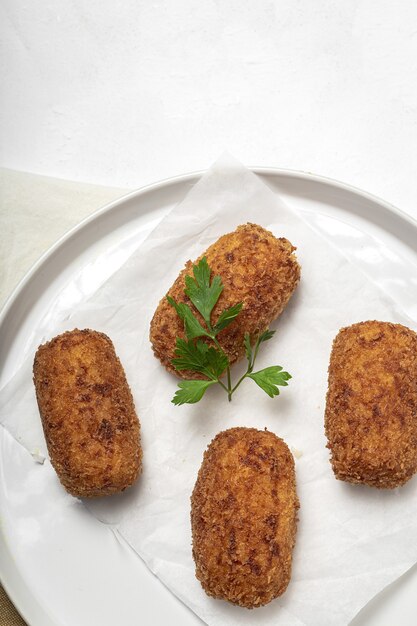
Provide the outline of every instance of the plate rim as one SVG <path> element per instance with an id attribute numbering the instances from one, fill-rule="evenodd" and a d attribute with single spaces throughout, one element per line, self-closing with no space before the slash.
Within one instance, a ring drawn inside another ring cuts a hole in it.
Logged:
<path id="1" fill-rule="evenodd" d="M 142 195 L 176 183 L 196 182 L 208 170 L 196 170 L 157 181 L 143 186 L 129 192 L 95 210 L 63 234 L 34 262 L 25 274 L 19 281 L 5 301 L 0 311 L 0 327 L 21 290 L 27 285 L 35 274 L 56 250 L 89 224 L 126 201 Z M 285 176 L 296 179 L 305 179 L 330 186 L 358 195 L 367 200 L 384 207 L 387 211 L 395 214 L 417 229 L 417 219 L 393 204 L 376 195 L 348 183 L 332 178 L 300 170 L 273 167 L 253 166 L 247 166 L 250 171 L 261 176 Z"/>
<path id="2" fill-rule="evenodd" d="M 57 250 L 91 223 L 128 201 L 171 185 L 189 183 L 195 184 L 207 170 L 197 170 L 162 179 L 125 193 L 118 198 L 105 204 L 80 221 L 63 234 L 35 261 L 14 288 L 5 301 L 0 311 L 0 329 L 18 297 L 39 270 L 47 263 L 49 259 Z M 6 567 L 0 562 L 0 579 L 4 589 L 18 612 L 29 623 L 44 624 L 55 624 L 51 615 L 32 592 L 14 561 L 11 551 L 3 534 L 0 532 L 0 552 L 6 552 L 11 562 L 12 574 L 10 575 L 10 564 Z M 332 178 L 300 170 L 273 167 L 257 166 L 248 166 L 249 170 L 260 176 L 267 177 L 284 177 L 317 183 L 356 195 L 383 208 L 411 226 L 417 230 L 417 219 L 401 209 L 376 195 L 348 183 Z M 42 616 L 36 615 L 41 610 Z"/>

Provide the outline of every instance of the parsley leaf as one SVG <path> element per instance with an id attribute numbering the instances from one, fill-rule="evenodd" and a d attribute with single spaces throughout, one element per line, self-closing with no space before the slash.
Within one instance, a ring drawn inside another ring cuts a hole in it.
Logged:
<path id="1" fill-rule="evenodd" d="M 168 301 L 170 305 L 174 307 L 178 315 L 184 322 L 184 327 L 185 333 L 188 339 L 192 339 L 203 336 L 210 336 L 208 332 L 204 329 L 200 323 L 193 314 L 191 310 L 187 304 L 183 303 L 177 303 L 171 296 L 166 296 Z"/>
<path id="2" fill-rule="evenodd" d="M 219 332 L 229 326 L 241 311 L 243 307 L 243 303 L 238 303 L 223 311 L 219 317 L 213 329 L 215 335 Z"/>
<path id="3" fill-rule="evenodd" d="M 206 257 L 203 257 L 198 264 L 193 266 L 193 270 L 194 278 L 187 275 L 185 278 L 186 289 L 184 290 L 186 295 L 190 298 L 191 302 L 200 313 L 210 329 L 210 321 L 211 313 L 223 290 L 223 285 L 220 276 L 215 276 L 210 284 L 211 271 L 208 265 Z"/>
<path id="4" fill-rule="evenodd" d="M 181 405 L 187 403 L 191 404 L 200 401 L 208 387 L 216 383 L 216 381 L 212 380 L 205 381 L 203 380 L 182 381 L 178 386 L 179 388 L 176 392 L 171 402 L 175 405 Z"/>
<path id="5" fill-rule="evenodd" d="M 196 342 L 192 341 L 186 341 L 177 337 L 176 342 L 175 357 L 171 362 L 178 371 L 185 370 L 190 370 L 198 372 L 205 373 L 205 369 L 207 364 L 207 351 L 209 350 L 209 346 L 200 340 Z"/>
<path id="6" fill-rule="evenodd" d="M 284 369 L 279 366 L 271 366 L 259 371 L 248 374 L 248 377 L 253 379 L 256 383 L 260 387 L 272 398 L 280 393 L 278 387 L 278 386 L 286 386 L 288 385 L 287 381 L 292 377 L 288 372 L 282 371 Z"/>
<path id="7" fill-rule="evenodd" d="M 207 368 L 217 379 L 221 376 L 228 366 L 229 362 L 227 356 L 222 350 L 218 350 L 210 346 L 206 354 L 207 362 Z"/>
<path id="8" fill-rule="evenodd" d="M 224 352 L 209 346 L 199 339 L 197 342 L 187 341 L 177 338 L 175 353 L 176 357 L 171 362 L 178 371 L 185 370 L 195 371 L 204 374 L 216 382 L 228 366 L 228 359 Z"/>
<path id="9" fill-rule="evenodd" d="M 262 333 L 258 338 L 257 343 L 259 345 L 263 342 L 264 342 L 272 338 L 274 335 L 276 331 L 267 329 L 267 330 Z"/>

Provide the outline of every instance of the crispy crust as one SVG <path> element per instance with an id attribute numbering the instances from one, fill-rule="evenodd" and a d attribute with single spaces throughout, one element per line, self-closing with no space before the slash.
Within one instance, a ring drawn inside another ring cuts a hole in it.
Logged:
<path id="1" fill-rule="evenodd" d="M 207 594 L 247 608 L 254 608 L 266 604 L 286 591 L 291 575 L 292 553 L 295 542 L 297 511 L 299 506 L 295 486 L 295 474 L 293 457 L 284 441 L 270 432 L 248 428 L 238 427 L 221 432 L 214 438 L 204 455 L 203 461 L 191 499 L 191 517 L 194 559 L 196 566 L 196 576 Z"/>
<path id="2" fill-rule="evenodd" d="M 246 224 L 238 227 L 234 232 L 224 235 L 206 250 L 195 263 L 205 255 L 213 275 L 220 275 L 224 285 L 224 289 L 213 311 L 211 323 L 215 323 L 222 311 L 239 302 L 243 302 L 243 309 L 236 320 L 218 335 L 218 339 L 232 364 L 244 356 L 244 334 L 248 331 L 253 339 L 261 332 L 267 329 L 271 322 L 282 312 L 300 280 L 300 267 L 293 252 L 295 249 L 287 239 L 274 237 L 270 232 L 255 224 Z M 185 371 L 179 372 L 175 370 L 171 363 L 174 353 L 177 337 L 184 337 L 183 324 L 164 296 L 157 307 L 150 326 L 150 339 L 155 355 L 168 370 L 180 377 L 187 379 L 204 377 L 194 372 Z M 179 302 L 190 302 L 184 292 L 186 275 L 192 275 L 192 264 L 189 260 L 167 294 Z"/>
<path id="3" fill-rule="evenodd" d="M 338 479 L 354 483 L 363 483 L 380 488 L 395 488 L 407 482 L 417 470 L 417 334 L 403 325 L 368 320 L 340 330 L 334 341 L 329 365 L 329 383 L 325 415 L 325 427 L 333 470 Z"/>
<path id="4" fill-rule="evenodd" d="M 115 352 L 112 342 L 105 334 L 90 330 L 75 329 L 58 336 L 38 348 L 34 362 L 34 381 L 38 405 L 51 462 L 62 484 L 71 495 L 79 497 L 92 497 L 108 495 L 122 491 L 134 483 L 142 469 L 142 452 L 140 442 L 140 428 L 131 393 L 123 368 Z"/>

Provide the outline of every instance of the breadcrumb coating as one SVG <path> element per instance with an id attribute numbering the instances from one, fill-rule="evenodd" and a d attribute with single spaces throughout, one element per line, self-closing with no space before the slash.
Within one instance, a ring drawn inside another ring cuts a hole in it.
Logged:
<path id="1" fill-rule="evenodd" d="M 290 581 L 293 549 L 295 541 L 298 500 L 296 494 L 294 460 L 285 442 L 271 432 L 250 428 L 236 427 L 219 433 L 213 440 L 205 453 L 191 499 L 191 517 L 194 559 L 196 566 L 196 576 L 209 596 L 226 600 L 241 607 L 252 608 L 262 606 L 284 593 Z"/>
<path id="2" fill-rule="evenodd" d="M 239 302 L 243 302 L 243 309 L 234 322 L 220 333 L 217 338 L 232 364 L 244 356 L 244 336 L 247 331 L 254 342 L 258 334 L 267 329 L 272 321 L 282 312 L 300 280 L 300 267 L 294 253 L 295 247 L 285 238 L 275 238 L 272 233 L 255 224 L 240 225 L 234 232 L 222 236 L 203 253 L 195 263 L 205 256 L 213 275 L 220 275 L 224 285 L 224 289 L 212 313 L 212 324 L 216 322 L 222 311 Z M 176 337 L 184 338 L 184 330 L 183 323 L 164 295 L 157 308 L 150 325 L 150 339 L 155 355 L 168 370 L 180 377 L 187 379 L 204 378 L 200 373 L 187 371 L 177 372 L 171 363 L 176 345 Z M 184 293 L 186 275 L 192 275 L 192 264 L 189 260 L 168 292 L 175 301 L 190 304 L 190 300 Z M 200 315 L 194 310 L 196 317 L 203 321 Z"/>
<path id="3" fill-rule="evenodd" d="M 140 428 L 131 392 L 122 366 L 115 352 L 112 342 L 105 334 L 90 330 L 75 330 L 60 335 L 38 348 L 34 362 L 34 381 L 38 405 L 51 462 L 62 484 L 71 495 L 79 497 L 92 497 L 108 495 L 122 491 L 135 482 L 142 468 L 142 452 L 140 442 Z"/>
<path id="4" fill-rule="evenodd" d="M 362 483 L 380 488 L 395 488 L 407 482 L 417 470 L 417 334 L 403 325 L 377 321 L 366 321 L 341 329 L 334 340 L 329 367 L 329 382 L 325 415 L 325 429 L 331 454 L 331 462 L 336 478 L 353 483 Z"/>

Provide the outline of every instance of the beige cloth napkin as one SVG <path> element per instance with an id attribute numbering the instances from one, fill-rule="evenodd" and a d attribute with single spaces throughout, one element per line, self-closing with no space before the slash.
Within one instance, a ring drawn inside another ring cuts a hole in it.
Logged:
<path id="1" fill-rule="evenodd" d="M 26 623 L 21 617 L 16 610 L 8 597 L 2 586 L 0 584 L 0 626 L 25 626 Z"/>
<path id="2" fill-rule="evenodd" d="M 85 217 L 109 202 L 125 194 L 127 190 L 97 186 L 52 178 L 0 168 L 0 308 L 20 280 L 40 256 L 60 237 Z"/>
<path id="3" fill-rule="evenodd" d="M 96 186 L 55 179 L 7 169 L 0 169 L 0 309 L 12 291 L 37 259 L 61 236 L 85 217 L 104 205 L 125 194 L 126 190 Z M 24 626 L 25 623 L 14 607 L 0 584 L 0 626 Z"/>

